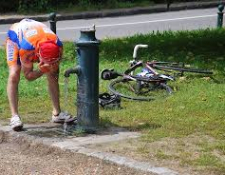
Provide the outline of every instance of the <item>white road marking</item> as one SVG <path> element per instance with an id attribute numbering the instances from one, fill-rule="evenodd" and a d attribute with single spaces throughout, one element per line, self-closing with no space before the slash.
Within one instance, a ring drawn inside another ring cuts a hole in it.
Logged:
<path id="1" fill-rule="evenodd" d="M 125 23 L 112 24 L 100 25 L 96 25 L 96 29 L 97 28 L 111 27 L 118 26 L 135 25 L 142 24 L 152 23 L 163 22 L 171 21 L 186 20 L 191 19 L 206 18 L 213 17 L 217 16 L 217 14 L 213 14 L 213 15 L 195 16 L 194 16 L 178 18 L 161 19 L 157 20 L 143 21 L 139 22 Z M 76 30 L 81 29 L 90 28 L 90 26 L 81 26 L 79 27 L 71 27 L 57 28 L 57 31 L 72 30 Z M 8 32 L 0 32 L 0 35 L 4 35 Z"/>
<path id="2" fill-rule="evenodd" d="M 94 26 L 97 28 L 111 27 L 118 26 L 134 25 L 150 23 L 163 22 L 171 21 L 184 20 L 192 19 L 205 18 L 214 17 L 218 15 L 215 14 L 213 15 L 196 16 L 189 17 L 177 18 L 165 19 L 155 20 L 145 21 L 129 23 L 124 23 L 114 24 L 98 25 Z M 67 30 L 74 30 L 79 29 L 90 28 L 90 26 L 81 26 L 79 27 L 68 27 L 62 28 L 58 28 L 56 29 L 60 31 Z"/>

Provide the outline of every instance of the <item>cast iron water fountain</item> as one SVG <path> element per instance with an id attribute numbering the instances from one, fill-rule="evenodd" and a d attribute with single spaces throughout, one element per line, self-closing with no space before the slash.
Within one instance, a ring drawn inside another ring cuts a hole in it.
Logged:
<path id="1" fill-rule="evenodd" d="M 99 46 L 100 42 L 96 39 L 95 34 L 95 28 L 91 29 L 81 30 L 81 35 L 79 39 L 76 43 L 77 48 L 78 64 L 75 68 L 71 68 L 65 71 L 64 77 L 68 77 L 72 74 L 76 74 L 78 76 L 77 85 L 77 124 L 76 129 L 86 131 L 84 132 L 91 133 L 96 132 L 99 122 L 99 104 L 98 100 L 99 92 Z"/>

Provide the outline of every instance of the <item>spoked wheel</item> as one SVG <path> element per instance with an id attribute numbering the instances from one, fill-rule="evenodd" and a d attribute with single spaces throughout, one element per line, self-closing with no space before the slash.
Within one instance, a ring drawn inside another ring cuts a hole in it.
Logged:
<path id="1" fill-rule="evenodd" d="M 161 82 L 152 81 L 148 82 L 140 81 L 136 81 L 129 79 L 125 79 L 121 78 L 123 79 L 116 79 L 112 81 L 111 82 L 109 85 L 109 89 L 113 94 L 120 95 L 121 97 L 133 100 L 146 101 L 154 100 L 157 99 L 164 98 L 172 93 L 172 89 L 166 84 Z"/>

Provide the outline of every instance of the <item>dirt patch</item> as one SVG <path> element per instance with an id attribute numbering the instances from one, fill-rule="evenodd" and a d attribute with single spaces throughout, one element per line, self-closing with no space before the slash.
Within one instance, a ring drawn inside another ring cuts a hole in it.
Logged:
<path id="1" fill-rule="evenodd" d="M 0 132 L 0 174 L 15 175 L 21 174 L 26 175 L 65 175 L 89 175 L 87 174 L 96 175 L 106 175 L 141 175 L 145 174 L 148 175 L 152 175 L 149 173 L 145 173 L 131 169 L 126 167 L 120 166 L 107 162 L 101 160 L 96 158 L 90 157 L 80 154 L 75 153 L 68 151 L 63 151 L 58 148 L 46 146 L 40 143 L 31 142 L 24 139 L 20 137 L 16 138 L 2 132 Z"/>
<path id="2" fill-rule="evenodd" d="M 217 159 L 223 164 L 225 163 L 225 155 L 221 155 L 218 151 L 216 152 L 212 148 L 210 151 L 210 146 L 215 144 L 216 140 L 214 138 L 207 136 L 197 135 L 192 135 L 182 138 L 165 138 L 158 141 L 147 143 L 139 139 L 131 139 L 123 141 L 104 144 L 89 145 L 88 148 L 94 149 L 98 149 L 102 151 L 124 156 L 131 158 L 135 160 L 144 161 L 148 162 L 155 166 L 167 167 L 170 169 L 180 173 L 180 174 L 203 175 L 224 175 L 225 173 L 221 170 L 219 166 L 209 165 L 207 166 L 203 165 L 195 164 L 196 160 L 201 159 L 201 156 L 205 154 L 209 154 L 213 156 Z M 207 161 L 206 159 L 201 161 Z"/>

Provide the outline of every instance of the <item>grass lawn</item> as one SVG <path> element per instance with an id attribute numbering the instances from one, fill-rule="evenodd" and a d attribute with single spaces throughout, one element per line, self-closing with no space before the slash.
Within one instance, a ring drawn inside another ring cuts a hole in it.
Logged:
<path id="1" fill-rule="evenodd" d="M 113 40 L 103 40 L 100 46 L 100 71 L 106 68 L 114 68 L 120 72 L 126 69 L 132 56 L 132 52 L 134 45 L 140 43 L 149 44 L 149 50 L 143 50 L 138 53 L 145 60 L 155 59 L 169 61 L 182 61 L 198 67 L 212 69 L 214 73 L 211 77 L 199 75 L 187 74 L 183 77 L 169 84 L 174 89 L 174 94 L 165 99 L 161 99 L 149 102 L 141 102 L 125 100 L 123 98 L 121 105 L 123 109 L 111 110 L 105 110 L 100 108 L 100 115 L 101 125 L 106 127 L 113 126 L 125 127 L 129 130 L 143 132 L 143 136 L 138 140 L 131 140 L 126 143 L 118 143 L 112 146 L 107 150 L 117 149 L 118 153 L 128 154 L 134 157 L 150 161 L 155 160 L 166 166 L 176 169 L 182 168 L 185 169 L 189 168 L 194 172 L 202 171 L 205 174 L 225 174 L 225 84 L 224 68 L 225 64 L 225 53 L 224 49 L 225 43 L 225 29 L 218 30 L 204 30 L 188 32 L 175 32 L 154 33 L 147 35 L 137 35 L 132 37 Z M 36 81 L 32 82 L 27 82 L 22 75 L 20 86 L 20 113 L 25 123 L 39 123 L 49 121 L 51 114 L 51 105 L 47 91 L 45 77 L 42 77 Z M 60 78 L 61 100 L 62 108 L 76 115 L 76 76 L 70 76 L 68 86 L 69 92 L 68 99 L 64 99 L 64 81 L 63 72 L 67 69 L 76 66 L 76 58 L 74 43 L 65 43 L 64 48 L 65 54 L 60 69 L 61 73 Z M 1 49 L 0 54 L 1 59 L 0 62 L 1 71 L 0 78 L 1 82 L 0 87 L 0 119 L 7 122 L 10 117 L 10 113 L 6 95 L 7 67 L 4 59 L 6 54 Z M 100 80 L 100 92 L 106 92 L 109 81 Z"/>

